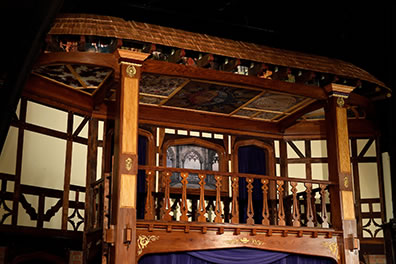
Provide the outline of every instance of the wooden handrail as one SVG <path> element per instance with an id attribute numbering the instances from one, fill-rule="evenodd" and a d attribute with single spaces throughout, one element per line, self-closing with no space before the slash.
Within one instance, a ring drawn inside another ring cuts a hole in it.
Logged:
<path id="1" fill-rule="evenodd" d="M 203 170 L 190 169 L 180 168 L 165 167 L 161 166 L 155 166 L 139 165 L 139 170 L 154 171 L 162 171 L 177 172 L 182 173 L 197 174 L 216 175 L 226 177 L 240 177 L 260 179 L 277 180 L 281 180 L 286 182 L 295 181 L 302 183 L 323 184 L 331 185 L 335 185 L 336 182 L 321 180 L 310 180 L 297 178 L 283 177 L 265 175 L 251 174 L 244 173 L 228 172 L 213 171 Z"/>

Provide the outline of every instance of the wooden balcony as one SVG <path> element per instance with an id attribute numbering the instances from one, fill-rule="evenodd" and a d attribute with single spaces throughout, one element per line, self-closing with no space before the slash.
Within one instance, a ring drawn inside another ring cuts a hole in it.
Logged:
<path id="1" fill-rule="evenodd" d="M 323 255 L 323 245 L 337 245 L 337 238 L 341 236 L 342 232 L 332 228 L 329 191 L 335 184 L 329 181 L 311 180 L 239 173 L 233 173 L 149 166 L 139 166 L 139 170 L 144 170 L 146 175 L 145 219 L 138 219 L 136 224 L 138 241 L 138 257 L 151 253 L 238 247 L 251 247 L 290 252 L 290 250 L 300 254 Z M 188 188 L 189 175 L 198 175 L 199 181 L 199 188 Z M 176 172 L 181 178 L 181 188 L 171 188 L 171 178 Z M 208 177 L 214 177 L 216 187 L 213 191 L 205 188 Z M 243 189 L 239 188 L 240 183 L 245 185 L 246 191 L 243 195 L 247 199 L 240 199 Z M 328 256 L 337 259 L 338 251 L 329 252 Z M 230 183 L 224 192 L 224 183 Z M 156 176 L 159 184 L 155 188 Z M 298 242 L 301 246 L 290 246 Z"/>

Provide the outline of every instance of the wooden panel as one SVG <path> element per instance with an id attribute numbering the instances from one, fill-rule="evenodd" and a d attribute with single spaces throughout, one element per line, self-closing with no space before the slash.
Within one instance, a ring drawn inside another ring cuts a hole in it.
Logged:
<path id="1" fill-rule="evenodd" d="M 326 257 L 338 260 L 339 258 L 337 239 L 336 237 L 329 238 L 319 237 L 314 238 L 306 235 L 299 237 L 295 235 L 287 235 L 284 237 L 282 232 L 275 234 L 272 231 L 258 234 L 253 236 L 248 232 L 240 233 L 238 236 L 228 230 L 223 233 L 216 232 L 218 228 L 208 229 L 206 233 L 200 232 L 192 232 L 174 231 L 169 233 L 165 230 L 161 231 L 149 232 L 137 229 L 137 236 L 138 258 L 146 254 L 153 253 L 162 253 L 200 250 L 221 249 L 243 247 L 261 249 L 275 251 Z"/>
<path id="2" fill-rule="evenodd" d="M 345 173 L 351 173 L 350 157 L 349 148 L 349 144 L 348 127 L 346 109 L 340 107 L 336 107 L 337 132 L 338 149 L 339 161 L 339 168 L 340 172 Z"/>
<path id="3" fill-rule="evenodd" d="M 122 97 L 123 102 L 122 103 L 123 110 L 122 113 L 122 131 L 124 131 L 122 134 L 122 147 L 121 151 L 124 153 L 136 154 L 137 146 L 137 133 L 132 132 L 137 130 L 138 124 L 138 111 L 136 111 L 138 107 L 138 79 L 130 78 L 124 78 L 123 83 L 124 89 L 122 89 L 123 94 Z"/>
<path id="4" fill-rule="evenodd" d="M 355 211 L 354 206 L 355 204 L 352 191 L 342 191 L 342 202 L 343 208 L 344 220 L 355 220 Z"/>
<path id="5" fill-rule="evenodd" d="M 136 194 L 136 175 L 125 174 L 121 174 L 120 198 L 120 207 L 123 208 L 135 208 L 135 204 L 136 204 L 135 200 Z"/>

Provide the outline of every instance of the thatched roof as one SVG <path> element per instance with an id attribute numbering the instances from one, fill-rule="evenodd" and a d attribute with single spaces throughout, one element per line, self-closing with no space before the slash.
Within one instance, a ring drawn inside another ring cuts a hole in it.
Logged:
<path id="1" fill-rule="evenodd" d="M 330 74 L 367 81 L 386 88 L 385 84 L 378 80 L 366 71 L 350 63 L 336 59 L 273 48 L 262 45 L 216 37 L 204 34 L 194 33 L 182 30 L 144 23 L 133 21 L 125 21 L 124 19 L 115 17 L 83 14 L 63 14 L 56 19 L 49 33 L 53 35 L 91 35 L 123 39 L 134 40 L 212 54 L 270 64 L 299 69 Z"/>

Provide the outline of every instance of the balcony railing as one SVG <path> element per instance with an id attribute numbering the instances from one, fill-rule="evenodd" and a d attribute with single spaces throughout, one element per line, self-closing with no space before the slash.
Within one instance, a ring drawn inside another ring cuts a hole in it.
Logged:
<path id="1" fill-rule="evenodd" d="M 204 222 L 257 225 L 269 225 L 318 228 L 327 228 L 331 226 L 329 219 L 331 214 L 330 207 L 329 187 L 335 183 L 328 181 L 299 179 L 240 173 L 233 173 L 197 170 L 148 166 L 139 166 L 139 170 L 145 170 L 146 180 L 145 220 L 155 220 L 193 222 Z M 199 181 L 199 189 L 188 188 L 188 178 L 190 174 L 198 175 Z M 179 173 L 181 178 L 179 188 L 171 188 L 171 178 L 173 173 Z M 205 189 L 206 179 L 212 176 L 215 180 L 215 190 Z M 159 186 L 155 188 L 156 177 L 158 177 Z M 239 184 L 243 184 L 243 189 L 239 188 Z"/>

